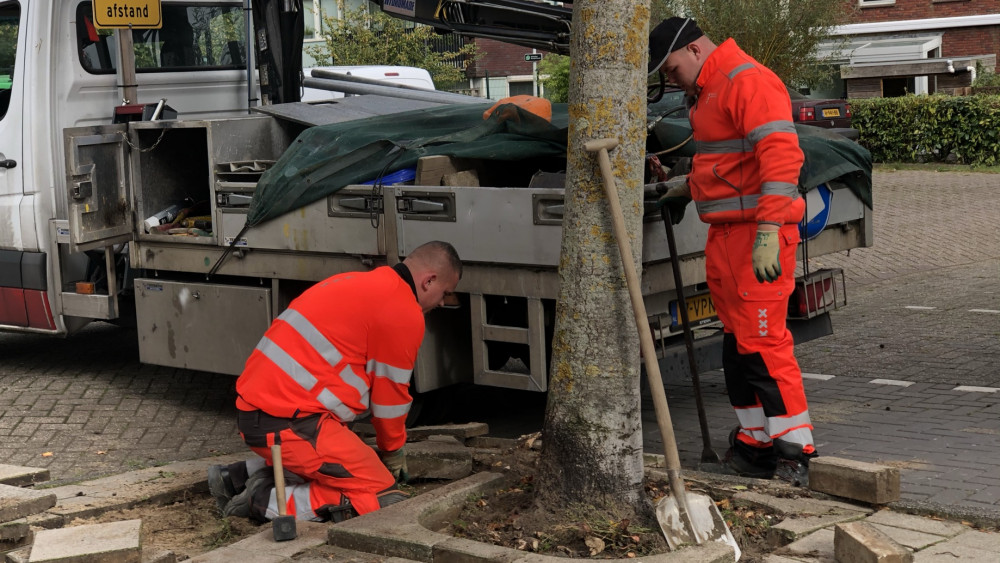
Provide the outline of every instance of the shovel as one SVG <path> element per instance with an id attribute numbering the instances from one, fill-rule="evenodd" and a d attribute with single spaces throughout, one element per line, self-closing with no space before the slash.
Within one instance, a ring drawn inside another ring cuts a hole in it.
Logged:
<path id="1" fill-rule="evenodd" d="M 271 448 L 276 494 L 276 501 L 278 508 L 279 515 L 272 520 L 273 537 L 276 542 L 292 540 L 297 537 L 295 517 L 291 515 L 287 515 L 283 467 L 281 457 L 280 444 L 273 444 Z"/>
<path id="2" fill-rule="evenodd" d="M 741 551 L 714 502 L 707 495 L 687 493 L 680 472 L 680 461 L 668 406 L 634 262 L 608 153 L 618 145 L 618 139 L 607 138 L 586 142 L 584 148 L 589 152 L 597 152 L 608 200 L 614 232 L 621 256 L 647 374 L 654 405 L 657 422 L 664 446 L 670 493 L 659 500 L 656 507 L 657 520 L 671 550 L 685 544 L 702 544 L 708 541 L 724 542 L 734 549 L 736 561 L 741 557 Z"/>

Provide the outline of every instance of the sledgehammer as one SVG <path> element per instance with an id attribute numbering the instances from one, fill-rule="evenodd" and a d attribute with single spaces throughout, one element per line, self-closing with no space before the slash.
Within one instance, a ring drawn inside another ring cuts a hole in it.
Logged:
<path id="1" fill-rule="evenodd" d="M 295 539 L 297 536 L 295 517 L 287 514 L 284 477 L 281 455 L 280 444 L 273 444 L 271 449 L 276 495 L 276 500 L 279 516 L 272 520 L 273 537 L 276 542 L 291 540 Z"/>

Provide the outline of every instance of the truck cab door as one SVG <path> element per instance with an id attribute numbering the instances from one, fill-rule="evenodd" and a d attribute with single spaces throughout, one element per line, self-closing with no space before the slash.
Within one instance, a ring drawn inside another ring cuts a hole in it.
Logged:
<path id="1" fill-rule="evenodd" d="M 18 1 L 0 1 L 0 224 L 8 226 L 0 230 L 0 248 L 21 248 L 20 207 L 23 194 L 23 176 L 24 164 L 22 160 L 23 132 L 23 93 L 25 26 L 27 19 L 26 11 Z"/>

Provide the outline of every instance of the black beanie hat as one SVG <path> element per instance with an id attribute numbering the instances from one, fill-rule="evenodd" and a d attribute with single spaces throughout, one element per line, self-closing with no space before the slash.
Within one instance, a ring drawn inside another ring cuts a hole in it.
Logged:
<path id="1" fill-rule="evenodd" d="M 661 67 L 670 53 L 683 48 L 693 41 L 704 35 L 693 18 L 672 17 L 661 21 L 649 34 L 649 53 L 648 74 L 653 74 Z"/>

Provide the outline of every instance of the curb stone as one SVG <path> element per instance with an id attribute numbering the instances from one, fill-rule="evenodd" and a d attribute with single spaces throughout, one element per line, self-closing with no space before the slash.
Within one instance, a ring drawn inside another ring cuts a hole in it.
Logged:
<path id="1" fill-rule="evenodd" d="M 350 549 L 432 563 L 436 561 L 471 561 L 506 563 L 565 563 L 565 558 L 530 553 L 455 537 L 435 531 L 444 527 L 460 509 L 470 495 L 481 494 L 499 487 L 505 477 L 501 474 L 481 472 L 410 499 L 362 516 L 345 521 L 330 528 L 328 538 L 330 544 Z M 720 563 L 733 561 L 733 551 L 725 543 L 713 542 L 700 546 L 693 546 L 677 551 L 635 559 L 606 560 L 624 562 L 640 560 L 652 563 Z"/>

